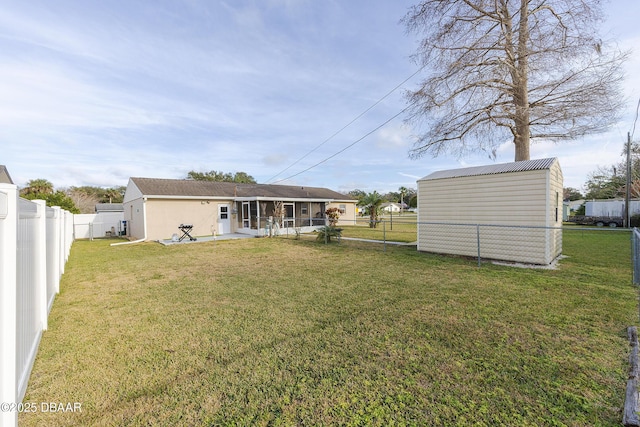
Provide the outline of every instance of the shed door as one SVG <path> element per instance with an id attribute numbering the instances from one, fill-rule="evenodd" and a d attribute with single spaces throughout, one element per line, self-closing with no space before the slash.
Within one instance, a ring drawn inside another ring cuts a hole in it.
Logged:
<path id="1" fill-rule="evenodd" d="M 231 232 L 230 212 L 230 208 L 229 204 L 218 204 L 218 234 L 227 234 Z"/>

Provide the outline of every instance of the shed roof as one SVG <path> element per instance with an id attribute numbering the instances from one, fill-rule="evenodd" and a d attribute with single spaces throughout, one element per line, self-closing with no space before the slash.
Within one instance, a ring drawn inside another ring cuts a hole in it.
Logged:
<path id="1" fill-rule="evenodd" d="M 0 183 L 10 184 L 14 184 L 14 183 L 11 178 L 7 169 L 4 165 L 0 165 Z"/>
<path id="2" fill-rule="evenodd" d="M 419 181 L 473 176 L 488 175 L 528 171 L 543 170 L 549 170 L 558 158 L 546 158 L 544 159 L 539 159 L 506 163 L 471 167 L 438 171 L 432 173 L 420 179 Z"/>
<path id="3" fill-rule="evenodd" d="M 152 196 L 215 197 L 246 198 L 258 197 L 292 199 L 303 199 L 352 200 L 351 197 L 326 188 L 301 186 L 262 184 L 248 184 L 228 182 L 164 179 L 134 177 L 130 179 L 136 185 L 143 195 Z"/>

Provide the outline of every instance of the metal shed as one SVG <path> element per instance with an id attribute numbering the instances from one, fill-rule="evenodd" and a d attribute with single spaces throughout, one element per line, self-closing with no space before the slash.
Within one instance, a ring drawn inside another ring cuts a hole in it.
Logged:
<path id="1" fill-rule="evenodd" d="M 563 180 L 562 172 L 557 158 L 542 159 L 438 171 L 418 180 L 418 250 L 422 251 L 475 257 L 480 254 L 481 258 L 548 265 L 562 253 L 562 202 Z"/>

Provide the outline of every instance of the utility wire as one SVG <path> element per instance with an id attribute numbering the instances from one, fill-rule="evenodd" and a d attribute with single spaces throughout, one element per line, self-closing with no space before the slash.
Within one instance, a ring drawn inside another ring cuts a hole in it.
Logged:
<path id="1" fill-rule="evenodd" d="M 377 127 L 347 146 L 332 155 L 309 167 L 295 174 L 289 176 L 280 180 L 273 182 L 276 183 L 281 182 L 291 178 L 295 177 L 312 169 L 324 163 L 340 154 L 363 140 L 375 132 L 380 129 L 412 107 L 414 103 L 412 103 Z"/>
<path id="2" fill-rule="evenodd" d="M 425 64 L 387 93 L 381 98 L 348 123 L 311 150 L 287 167 L 270 178 L 266 182 L 268 183 L 291 168 L 317 150 L 363 116 L 411 79 L 426 67 L 426 64 Z M 274 183 L 281 182 L 291 177 L 289 177 L 274 181 Z M 297 176 L 301 173 L 292 176 Z M 392 119 L 396 117 L 395 115 Z M 326 158 L 323 162 L 327 160 Z M 361 141 L 359 140 L 355 142 Z"/>
<path id="3" fill-rule="evenodd" d="M 640 97 L 636 108 L 636 113 L 635 117 L 631 134 L 631 140 L 633 140 L 633 137 L 635 132 L 636 124 L 638 120 L 638 116 L 640 108 Z"/>

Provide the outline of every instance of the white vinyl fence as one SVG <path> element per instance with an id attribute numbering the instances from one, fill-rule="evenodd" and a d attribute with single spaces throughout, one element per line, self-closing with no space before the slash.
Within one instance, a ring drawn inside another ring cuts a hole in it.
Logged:
<path id="1" fill-rule="evenodd" d="M 76 239 L 89 239 L 105 237 L 113 237 L 122 235 L 124 230 L 123 224 L 124 216 L 124 212 L 105 212 L 97 214 L 78 214 L 74 215 L 74 235 Z"/>
<path id="2" fill-rule="evenodd" d="M 17 185 L 0 183 L 0 406 L 0 426 L 13 427 L 17 425 L 17 417 L 21 402 L 25 394 L 29 377 L 36 355 L 42 332 L 47 329 L 47 318 L 55 296 L 59 291 L 59 283 L 73 240 L 73 215 L 57 207 L 49 208 L 41 200 L 31 201 L 19 198 Z"/>

